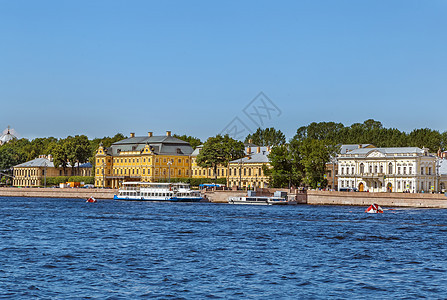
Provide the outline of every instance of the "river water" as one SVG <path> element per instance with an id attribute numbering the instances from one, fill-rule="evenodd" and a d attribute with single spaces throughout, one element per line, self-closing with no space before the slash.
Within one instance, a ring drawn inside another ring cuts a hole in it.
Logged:
<path id="1" fill-rule="evenodd" d="M 254 206 L 215 204 L 124 202 L 109 200 L 90 203 L 74 199 L 0 198 L 0 298 L 39 298 L 70 299 L 88 298 L 129 299 L 133 298 L 186 299 L 221 298 L 294 299 L 354 298 L 359 299 L 408 298 L 447 298 L 447 210 L 425 209 L 386 210 L 384 214 L 364 214 L 365 207 L 315 206 Z"/>

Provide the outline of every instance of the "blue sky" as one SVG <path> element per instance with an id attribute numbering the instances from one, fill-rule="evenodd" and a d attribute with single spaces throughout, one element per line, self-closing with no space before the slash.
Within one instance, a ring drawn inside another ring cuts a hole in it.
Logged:
<path id="1" fill-rule="evenodd" d="M 447 1 L 355 1 L 114 1 L 19 1 L 0 0 L 0 71 L 1 127 L 11 126 L 23 137 L 30 138 L 46 136 L 64 137 L 68 135 L 85 134 L 92 138 L 113 135 L 117 133 L 144 135 L 150 130 L 159 135 L 167 131 L 204 138 L 220 133 L 236 116 L 251 128 L 257 127 L 242 111 L 261 90 L 282 112 L 267 120 L 263 125 L 283 130 L 289 138 L 293 136 L 297 128 L 315 121 L 335 121 L 348 125 L 371 118 L 381 121 L 387 127 L 395 127 L 406 131 L 426 127 L 447 131 L 446 105 L 447 51 L 446 27 Z"/>

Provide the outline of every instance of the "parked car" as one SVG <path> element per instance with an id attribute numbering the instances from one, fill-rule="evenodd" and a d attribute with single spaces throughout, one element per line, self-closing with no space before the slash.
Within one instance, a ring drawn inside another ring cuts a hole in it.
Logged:
<path id="1" fill-rule="evenodd" d="M 339 191 L 342 192 L 358 192 L 358 189 L 357 188 L 347 187 L 345 188 L 340 188 Z"/>

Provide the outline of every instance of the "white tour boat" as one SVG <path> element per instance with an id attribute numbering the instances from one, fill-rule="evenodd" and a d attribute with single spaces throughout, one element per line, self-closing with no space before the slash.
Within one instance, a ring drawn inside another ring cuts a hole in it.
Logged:
<path id="1" fill-rule="evenodd" d="M 280 197 L 273 197 L 253 196 L 245 196 L 241 197 L 229 197 L 228 202 L 230 204 L 242 204 L 261 205 L 287 205 L 288 201 L 284 198 Z"/>
<path id="2" fill-rule="evenodd" d="M 131 200 L 154 201 L 184 202 L 198 202 L 204 199 L 198 191 L 192 191 L 189 186 L 189 184 L 181 183 L 159 183 L 137 182 L 124 182 L 119 190 L 118 195 L 114 195 L 114 200 Z"/>

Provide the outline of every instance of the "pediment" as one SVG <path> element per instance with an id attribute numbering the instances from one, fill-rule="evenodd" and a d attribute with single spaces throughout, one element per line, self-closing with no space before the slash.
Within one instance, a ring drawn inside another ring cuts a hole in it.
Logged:
<path id="1" fill-rule="evenodd" d="M 367 157 L 385 157 L 385 155 L 381 152 L 376 150 L 374 151 L 370 151 L 372 152 L 368 153 Z"/>

